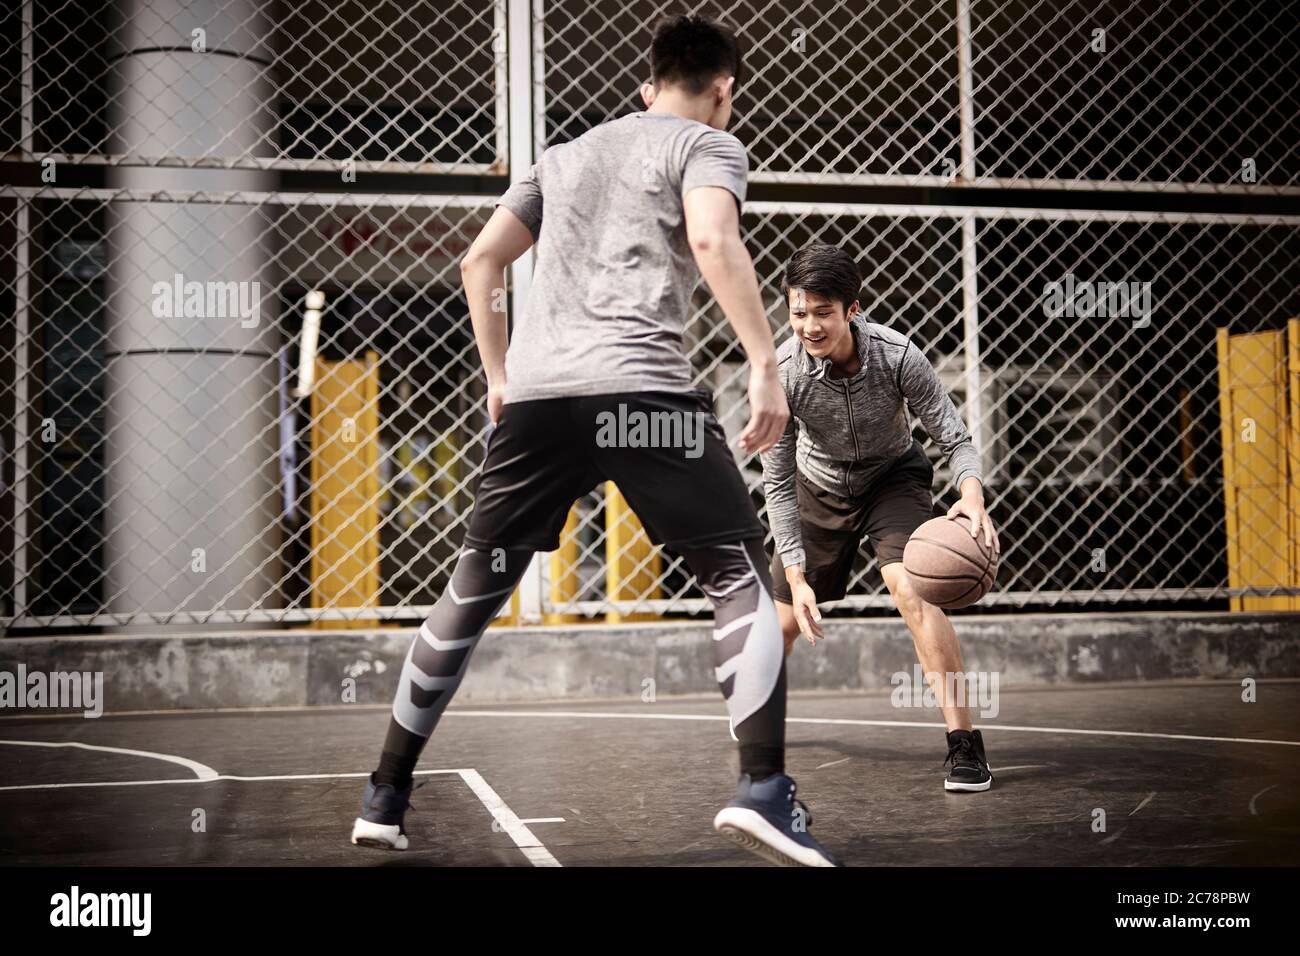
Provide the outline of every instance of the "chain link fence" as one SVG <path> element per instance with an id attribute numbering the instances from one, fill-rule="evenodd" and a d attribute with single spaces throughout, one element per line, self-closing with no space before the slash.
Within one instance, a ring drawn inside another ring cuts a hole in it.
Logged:
<path id="1" fill-rule="evenodd" d="M 5 166 L 22 183 L 0 189 L 0 300 L 8 320 L 0 333 L 0 626 L 70 628 L 418 621 L 443 588 L 462 538 L 485 442 L 484 388 L 456 265 L 522 157 L 636 108 L 649 23 L 683 4 L 557 0 L 357 3 L 24 3 L 0 15 Z M 866 315 L 910 335 L 935 364 L 976 437 L 1005 554 L 991 607 L 1221 606 L 1227 600 L 1296 600 L 1300 330 L 1282 334 L 1300 313 L 1300 216 L 946 205 L 959 186 L 1300 195 L 1300 52 L 1285 8 L 1191 3 L 804 2 L 685 5 L 730 21 L 750 48 L 733 130 L 750 149 L 754 184 L 934 186 L 935 205 L 756 200 L 742 221 L 778 337 L 786 321 L 774 284 L 789 253 L 814 238 L 847 245 L 863 266 Z M 675 556 L 649 547 L 612 485 L 577 501 L 561 550 L 540 561 L 510 613 L 522 620 L 629 619 L 708 608 Z M 684 342 L 730 436 L 746 419 L 744 358 L 717 305 L 701 285 Z M 843 607 L 889 607 L 877 569 L 865 551 Z M 750 457 L 740 462 L 762 512 L 761 467 Z M 952 501 L 950 474 L 936 468 L 936 498 Z"/>
<path id="2" fill-rule="evenodd" d="M 445 3 L 434 0 L 297 0 L 291 3 L 259 3 L 252 0 L 116 0 L 9 4 L 3 17 L 7 87 L 0 125 L 10 146 L 57 163 L 184 168 L 337 170 L 344 162 L 358 173 L 500 173 L 506 169 L 505 64 L 505 0 Z"/>

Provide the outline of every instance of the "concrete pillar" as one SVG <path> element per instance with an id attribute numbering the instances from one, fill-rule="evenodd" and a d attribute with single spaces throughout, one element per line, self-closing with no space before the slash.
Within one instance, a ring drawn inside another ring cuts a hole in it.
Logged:
<path id="1" fill-rule="evenodd" d="M 113 202 L 106 217 L 108 242 L 106 508 L 106 609 L 113 614 L 231 611 L 278 605 L 277 380 L 274 271 L 265 241 L 272 213 L 256 206 L 158 202 Z M 274 95 L 265 70 L 272 61 L 270 25 L 256 0 L 122 0 L 109 49 L 110 152 L 146 161 L 166 157 L 271 155 Z M 110 186 L 159 192 L 274 189 L 273 172 L 137 164 L 110 168 Z M 203 289 L 202 309 L 184 308 L 196 288 Z M 232 292 L 243 313 L 220 315 Z M 176 315 L 174 286 L 180 283 L 182 307 Z"/>

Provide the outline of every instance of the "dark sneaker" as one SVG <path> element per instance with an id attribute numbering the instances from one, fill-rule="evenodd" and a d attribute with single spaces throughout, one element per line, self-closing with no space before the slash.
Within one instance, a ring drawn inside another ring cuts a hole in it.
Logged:
<path id="1" fill-rule="evenodd" d="M 944 786 L 946 791 L 978 792 L 988 790 L 994 780 L 985 754 L 981 731 L 954 730 L 947 734 L 949 750 L 944 766 L 952 762 L 952 768 L 945 779 Z"/>
<path id="2" fill-rule="evenodd" d="M 361 814 L 354 822 L 351 841 L 355 845 L 384 849 L 405 850 L 409 844 L 404 828 L 404 814 L 410 808 L 411 785 L 400 791 L 388 784 L 375 785 L 372 774 L 364 790 Z"/>
<path id="3" fill-rule="evenodd" d="M 773 775 L 759 782 L 752 782 L 748 774 L 741 774 L 735 798 L 715 816 L 714 826 L 717 831 L 739 845 L 779 865 L 831 867 L 840 865 L 839 861 L 819 844 L 808 832 L 812 822 L 811 814 L 803 803 L 795 798 L 796 783 L 784 774 Z"/>

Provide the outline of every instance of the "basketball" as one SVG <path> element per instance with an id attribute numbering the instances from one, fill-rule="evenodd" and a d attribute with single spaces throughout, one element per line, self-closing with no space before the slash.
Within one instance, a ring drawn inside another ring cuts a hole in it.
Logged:
<path id="1" fill-rule="evenodd" d="M 996 577 L 997 557 L 985 544 L 982 531 L 979 537 L 971 537 L 971 520 L 961 514 L 955 518 L 937 517 L 925 522 L 911 536 L 904 550 L 904 567 L 912 579 L 915 590 L 923 600 L 945 609 L 960 609 L 976 603 L 990 590 Z"/>

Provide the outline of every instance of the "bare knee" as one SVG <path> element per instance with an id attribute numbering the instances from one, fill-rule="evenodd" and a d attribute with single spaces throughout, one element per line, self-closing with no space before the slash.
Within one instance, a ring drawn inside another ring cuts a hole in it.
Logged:
<path id="1" fill-rule="evenodd" d="M 909 625 L 918 624 L 923 620 L 930 605 L 922 599 L 916 591 L 910 578 L 900 567 L 900 571 L 890 576 L 891 580 L 887 580 L 888 588 L 895 605 L 903 618 Z"/>

